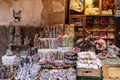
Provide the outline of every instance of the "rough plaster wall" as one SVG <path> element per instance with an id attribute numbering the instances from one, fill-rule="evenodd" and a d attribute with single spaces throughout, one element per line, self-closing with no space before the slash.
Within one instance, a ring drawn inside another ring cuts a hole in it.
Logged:
<path id="1" fill-rule="evenodd" d="M 11 3 L 10 3 L 5 0 L 6 1 L 0 1 L 0 25 L 8 25 L 11 19 L 12 19 L 10 11 Z"/>
<path id="2" fill-rule="evenodd" d="M 64 24 L 65 20 L 65 0 L 42 0 L 43 2 L 44 8 L 42 12 L 42 17 L 41 15 L 42 19 L 42 25 L 49 25 L 60 24 Z"/>
<path id="3" fill-rule="evenodd" d="M 22 16 L 21 20 L 21 24 L 25 25 L 24 24 L 26 25 L 27 24 L 31 25 L 36 26 L 41 24 L 41 13 L 43 9 L 43 5 L 42 0 L 21 0 L 17 1 L 14 1 L 13 4 L 13 8 L 16 10 L 21 10 L 22 12 L 21 18 Z"/>
<path id="4" fill-rule="evenodd" d="M 14 23 L 15 25 L 12 11 L 14 8 L 16 12 L 17 11 L 21 10 L 22 11 L 21 18 L 22 16 L 21 21 L 21 22 L 16 24 L 21 25 L 30 25 L 34 26 L 43 25 L 51 25 L 63 23 L 64 25 L 65 18 L 64 20 L 65 16 L 65 8 L 64 10 L 65 5 L 64 0 L 0 0 L 0 25 L 8 25 L 12 23 L 13 25 Z"/>

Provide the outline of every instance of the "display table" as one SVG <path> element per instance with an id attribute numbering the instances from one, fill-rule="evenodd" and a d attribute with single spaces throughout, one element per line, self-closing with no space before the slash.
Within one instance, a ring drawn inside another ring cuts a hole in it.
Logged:
<path id="1" fill-rule="evenodd" d="M 2 57 L 2 64 L 5 65 L 13 65 L 15 57 L 18 57 L 15 55 L 9 56 L 5 55 L 3 56 Z M 25 58 L 26 56 L 26 52 L 21 51 L 20 53 L 21 57 Z"/>
<path id="2" fill-rule="evenodd" d="M 120 65 L 120 58 L 118 57 L 112 59 L 110 58 L 108 58 L 104 60 L 100 60 L 102 61 L 102 65 Z"/>
<path id="3" fill-rule="evenodd" d="M 118 57 L 112 59 L 110 58 L 106 58 L 108 59 L 101 60 L 102 64 L 102 71 L 98 70 L 86 69 L 77 69 L 77 73 L 78 79 L 83 80 L 83 79 L 86 80 L 120 80 L 120 73 L 119 75 L 120 71 L 120 58 Z"/>
<path id="4" fill-rule="evenodd" d="M 14 59 L 16 56 L 17 55 L 9 56 L 6 55 L 2 56 L 2 61 L 3 65 L 13 65 L 14 61 Z"/>

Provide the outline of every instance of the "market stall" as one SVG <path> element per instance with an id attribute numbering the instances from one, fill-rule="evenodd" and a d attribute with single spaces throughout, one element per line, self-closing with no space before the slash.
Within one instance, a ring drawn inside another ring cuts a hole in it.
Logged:
<path id="1" fill-rule="evenodd" d="M 109 73 L 109 68 L 114 71 L 117 69 L 118 72 L 114 72 L 116 73 L 120 72 L 119 71 L 120 58 L 118 56 L 119 52 L 119 48 L 117 47 L 109 41 L 109 43 L 106 43 L 106 40 L 102 39 L 97 39 L 93 40 L 91 36 L 91 34 L 86 32 L 84 35 L 84 38 L 76 41 L 75 39 L 74 41 L 74 25 L 65 25 L 59 24 L 61 25 L 49 26 L 40 28 L 42 31 L 38 37 L 38 34 L 35 34 L 33 41 L 33 45 L 26 44 L 24 45 L 28 45 L 28 48 L 23 50 L 20 50 L 17 46 L 17 50 L 9 50 L 11 49 L 10 47 L 8 51 L 12 52 L 14 54 L 8 54 L 8 53 L 2 58 L 3 64 L 6 64 L 11 65 L 15 68 L 14 75 L 14 79 L 18 80 L 21 79 L 40 80 L 49 79 L 53 78 L 51 79 L 57 80 L 57 79 L 61 80 L 65 79 L 66 80 L 72 80 L 76 78 L 81 80 L 84 79 L 88 80 L 91 79 L 91 80 L 96 79 L 94 80 L 111 79 L 118 78 L 119 80 L 119 75 L 117 75 L 115 76 L 110 74 L 106 75 L 106 73 Z M 75 42 L 79 43 L 80 46 L 76 46 Z M 50 33 L 48 34 L 43 34 L 45 33 Z M 107 71 L 105 70 L 108 69 Z M 71 32 L 72 30 L 72 34 Z"/>
<path id="2" fill-rule="evenodd" d="M 50 26 L 46 24 L 48 26 L 42 25 L 38 27 L 33 27 L 36 29 L 29 30 L 30 26 L 29 28 L 27 24 L 28 33 L 27 31 L 24 35 L 24 28 L 13 26 L 9 27 L 8 30 L 8 38 L 6 54 L 2 56 L 2 60 L 3 66 L 1 67 L 0 68 L 0 79 L 13 78 L 13 76 L 15 80 L 77 80 L 120 80 L 120 56 L 119 58 L 120 53 L 120 49 L 115 45 L 116 39 L 116 25 L 115 10 L 115 6 L 116 0 L 68 0 L 68 21 L 69 24 L 57 24 Z M 5 66 L 4 65 L 8 65 L 13 66 L 10 68 Z M 13 67 L 13 71 L 14 72 L 10 73 L 10 69 L 12 69 Z M 8 76 L 6 75 L 9 74 Z"/>

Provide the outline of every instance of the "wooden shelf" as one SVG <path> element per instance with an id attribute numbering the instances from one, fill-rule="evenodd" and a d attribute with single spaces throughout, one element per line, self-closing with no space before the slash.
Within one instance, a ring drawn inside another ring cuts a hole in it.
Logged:
<path id="1" fill-rule="evenodd" d="M 116 36 L 115 35 L 116 27 L 115 29 L 116 23 L 115 12 L 115 8 L 111 6 L 113 8 L 109 8 L 111 4 L 108 5 L 107 3 L 108 10 L 109 9 L 111 9 L 112 14 L 108 13 L 110 14 L 105 13 L 107 14 L 103 14 L 103 12 L 105 9 L 105 8 L 104 4 L 107 4 L 103 2 L 105 2 L 105 0 L 94 0 L 97 2 L 93 2 L 92 1 L 93 0 L 88 0 L 93 3 L 91 4 L 93 5 L 93 9 L 91 10 L 87 8 L 89 8 L 88 5 L 90 5 L 87 1 L 87 0 L 84 0 L 84 5 L 83 3 L 84 7 L 84 11 L 83 9 L 84 12 L 81 12 L 84 14 L 71 14 L 70 11 L 70 6 L 69 8 L 69 23 L 75 23 L 78 18 L 79 19 L 83 19 L 83 20 L 82 24 L 84 25 L 78 25 L 82 27 L 83 27 L 84 31 L 89 32 L 91 32 L 92 34 L 94 39 L 94 35 L 96 37 L 97 34 L 99 34 L 97 37 L 98 38 L 100 38 L 102 36 L 102 32 L 105 33 L 105 34 L 107 37 L 103 39 L 114 39 L 115 41 L 115 38 L 112 38 L 108 38 L 108 33 L 113 33 L 114 35 L 114 37 Z M 92 13 L 95 11 L 93 10 L 95 5 L 96 9 L 97 7 L 99 11 L 98 12 L 99 14 L 96 13 L 96 10 L 95 13 Z M 115 1 L 116 3 L 116 0 L 112 0 L 113 6 L 116 6 Z M 88 14 L 86 14 L 88 9 L 89 12 Z M 98 33 L 96 34 L 93 34 L 93 33 L 96 32 Z M 78 21 L 78 22 L 82 22 L 80 21 L 82 20 Z M 80 0 L 81 3 L 82 0 Z M 103 36 L 104 38 L 104 33 Z M 68 1 L 70 2 L 70 0 Z M 68 4 L 70 5 L 70 3 Z M 76 20 L 74 20 L 75 18 Z M 75 36 L 77 36 L 76 34 Z M 91 15 L 88 15 L 89 14 Z"/>

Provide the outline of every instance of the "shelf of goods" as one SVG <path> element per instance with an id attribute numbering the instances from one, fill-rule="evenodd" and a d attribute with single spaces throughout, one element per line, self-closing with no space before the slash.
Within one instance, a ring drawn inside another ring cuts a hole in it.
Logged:
<path id="1" fill-rule="evenodd" d="M 115 15 L 115 4 L 116 0 L 85 0 L 85 14 L 88 15 L 106 15 L 104 16 L 111 15 L 111 16 Z"/>
<path id="2" fill-rule="evenodd" d="M 87 16 L 86 19 L 86 30 L 90 32 L 92 34 L 92 38 L 99 38 L 112 41 L 114 44 L 115 40 L 115 30 L 116 24 L 115 26 L 116 22 L 115 17 L 113 16 L 98 16 L 100 17 L 96 16 Z"/>
<path id="3" fill-rule="evenodd" d="M 84 21 L 85 23 L 85 17 L 73 17 L 73 16 L 69 19 L 71 19 L 70 23 L 73 24 L 74 24 L 74 30 L 75 34 L 74 32 L 75 37 L 83 37 L 83 36 L 85 25 Z"/>
<path id="4" fill-rule="evenodd" d="M 69 8 L 68 6 L 69 12 L 69 22 L 71 22 L 71 16 L 75 16 L 73 17 L 74 19 L 77 15 L 77 17 L 80 16 L 78 17 L 83 16 L 89 15 L 96 16 L 114 16 L 116 11 L 115 12 L 116 0 L 81 0 L 77 1 L 73 0 L 69 0 L 71 1 L 68 1 L 68 4 Z"/>
<path id="5" fill-rule="evenodd" d="M 70 24 L 72 25 L 61 25 L 63 24 L 55 26 L 54 26 L 51 31 L 51 29 L 48 28 L 50 27 L 46 27 L 49 29 L 46 30 L 42 29 L 44 30 L 41 32 L 40 31 L 40 35 L 44 35 L 45 36 L 41 36 L 39 37 L 39 41 L 38 45 L 39 43 L 38 48 L 41 49 L 50 49 L 65 48 L 72 48 L 73 46 L 74 31 L 74 25 Z M 47 31 L 48 35 L 46 33 Z M 54 28 L 55 27 L 55 30 Z M 42 33 L 43 32 L 45 33 Z"/>
<path id="6" fill-rule="evenodd" d="M 70 24 L 72 25 L 64 25 L 60 24 L 60 25 L 55 26 L 55 31 L 54 28 L 47 30 L 49 29 L 46 29 L 49 34 L 50 35 L 51 35 L 50 37 L 42 36 L 41 38 L 41 35 L 38 39 L 39 42 L 38 53 L 40 55 L 40 59 L 39 64 L 42 64 L 42 67 L 45 68 L 61 68 L 65 67 L 66 64 L 66 67 L 74 67 L 75 65 L 75 60 L 71 61 L 73 60 L 69 60 L 64 57 L 64 55 L 68 53 L 71 54 L 73 54 L 70 52 L 72 52 L 71 50 L 73 46 L 74 30 L 74 25 Z M 69 63 L 69 64 L 66 63 L 70 62 Z M 45 33 L 44 29 L 43 30 Z M 49 28 L 48 26 L 47 28 Z M 41 32 L 40 34 L 42 34 Z M 56 36 L 53 36 L 54 35 Z M 74 56 L 73 57 L 74 59 Z"/>
<path id="7" fill-rule="evenodd" d="M 76 39 L 75 42 L 82 37 L 84 37 L 85 33 L 86 32 L 90 32 L 92 35 L 92 39 L 94 39 L 101 38 L 106 40 L 107 41 L 112 41 L 110 42 L 115 43 L 115 37 L 116 25 L 115 12 L 116 0 L 80 0 L 76 1 L 74 0 L 70 0 L 69 2 L 68 0 L 69 17 L 69 23 L 71 23 L 75 25 L 75 35 Z"/>
<path id="8" fill-rule="evenodd" d="M 71 20 L 70 24 L 71 23 L 74 24 L 74 47 L 79 47 L 79 45 L 78 41 L 81 39 L 83 39 L 85 31 L 84 27 L 85 29 L 85 22 L 84 24 L 85 20 L 84 17 L 74 17 L 76 18 L 72 17 Z"/>
<path id="9" fill-rule="evenodd" d="M 41 70 L 42 69 L 40 73 L 39 80 L 58 80 L 56 79 L 63 80 L 75 80 L 76 78 L 76 70 L 74 68 L 76 64 L 76 60 L 77 58 L 72 52 L 73 43 L 74 31 L 74 26 L 72 25 L 60 25 L 56 27 L 56 32 L 55 34 L 57 34 L 54 38 L 53 36 L 51 37 L 40 37 L 38 38 L 39 42 L 38 54 L 40 57 L 40 61 L 39 59 L 38 64 L 42 65 L 41 66 Z M 54 34 L 53 32 L 52 30 L 52 35 Z"/>

